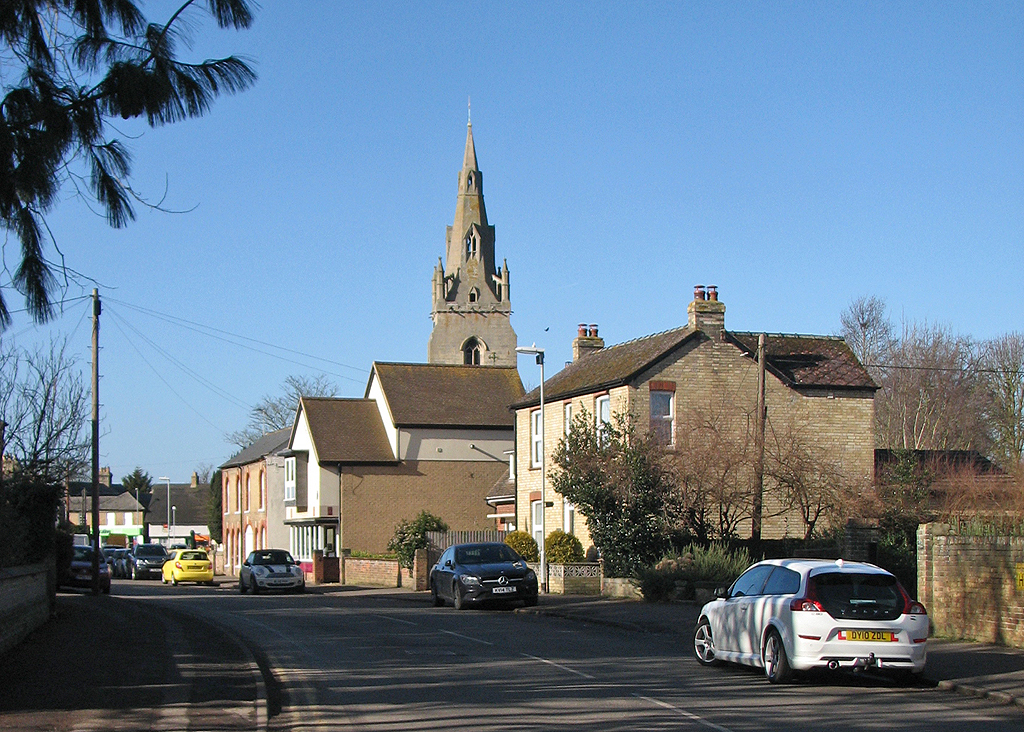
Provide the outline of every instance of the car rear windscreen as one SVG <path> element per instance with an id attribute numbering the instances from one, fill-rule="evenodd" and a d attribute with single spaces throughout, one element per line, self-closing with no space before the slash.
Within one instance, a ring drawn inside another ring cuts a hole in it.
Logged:
<path id="1" fill-rule="evenodd" d="M 903 600 L 895 576 L 880 574 L 865 574 L 842 572 L 816 574 L 810 578 L 813 585 L 813 593 L 826 612 L 838 619 L 891 620 L 901 616 L 903 609 Z"/>

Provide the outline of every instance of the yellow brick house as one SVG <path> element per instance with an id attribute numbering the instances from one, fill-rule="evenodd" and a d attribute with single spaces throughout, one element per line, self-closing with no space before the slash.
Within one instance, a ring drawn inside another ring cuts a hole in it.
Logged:
<path id="1" fill-rule="evenodd" d="M 573 346 L 573 361 L 545 382 L 544 430 L 540 430 L 541 419 L 539 389 L 535 389 L 512 405 L 516 415 L 516 524 L 539 539 L 542 509 L 546 534 L 557 528 L 575 534 L 588 550 L 590 543 L 584 519 L 551 488 L 552 458 L 572 419 L 584 411 L 598 421 L 610 421 L 615 414 L 631 415 L 640 429 L 656 429 L 669 449 L 686 451 L 684 422 L 717 420 L 727 430 L 747 430 L 754 418 L 759 388 L 758 333 L 728 331 L 725 327 L 725 304 L 718 300 L 717 288 L 697 286 L 685 326 L 607 347 L 594 326 L 581 325 Z M 873 425 L 875 384 L 843 339 L 831 336 L 765 334 L 765 410 L 770 434 L 797 430 L 807 442 L 825 453 L 854 484 L 868 486 L 873 481 L 874 459 Z M 765 482 L 763 539 L 803 535 L 801 518 L 783 512 L 769 482 Z M 541 488 L 541 448 L 548 467 L 547 487 Z M 751 521 L 741 522 L 737 533 L 750 537 Z M 752 464 L 745 472 L 751 480 L 754 473 Z"/>

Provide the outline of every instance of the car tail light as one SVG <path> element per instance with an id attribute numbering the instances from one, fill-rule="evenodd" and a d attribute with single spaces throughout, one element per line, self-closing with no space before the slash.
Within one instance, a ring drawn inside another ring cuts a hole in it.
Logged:
<path id="1" fill-rule="evenodd" d="M 927 615 L 926 608 L 920 603 L 912 599 L 900 583 L 897 584 L 897 585 L 903 599 L 904 603 L 903 613 L 909 615 Z"/>
<path id="2" fill-rule="evenodd" d="M 181 570 L 183 569 L 181 563 L 177 561 L 176 561 L 174 566 L 178 569 Z"/>
<path id="3" fill-rule="evenodd" d="M 812 579 L 808 578 L 805 597 L 792 599 L 790 607 L 792 611 L 819 612 L 826 612 L 818 601 L 816 596 L 815 587 Z"/>
<path id="4" fill-rule="evenodd" d="M 795 598 L 791 603 L 791 611 L 825 612 L 824 610 L 817 600 L 809 598 Z"/>

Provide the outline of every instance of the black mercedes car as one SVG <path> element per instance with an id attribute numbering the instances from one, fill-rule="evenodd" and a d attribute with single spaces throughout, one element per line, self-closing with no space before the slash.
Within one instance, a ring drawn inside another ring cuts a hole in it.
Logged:
<path id="1" fill-rule="evenodd" d="M 506 603 L 522 601 L 526 606 L 536 605 L 538 600 L 538 576 L 511 547 L 501 542 L 487 542 L 455 545 L 446 549 L 430 573 L 429 582 L 435 606 L 441 606 L 450 600 L 457 610 L 464 609 L 468 604 L 490 601 Z"/>

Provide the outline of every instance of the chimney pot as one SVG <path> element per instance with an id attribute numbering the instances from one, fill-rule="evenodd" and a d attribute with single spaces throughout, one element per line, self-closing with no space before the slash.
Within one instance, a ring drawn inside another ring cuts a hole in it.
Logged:
<path id="1" fill-rule="evenodd" d="M 705 300 L 705 289 L 703 285 L 696 285 L 694 288 L 694 300 Z"/>
<path id="2" fill-rule="evenodd" d="M 598 324 L 590 324 L 589 329 L 589 337 L 594 338 L 598 337 Z"/>
<path id="3" fill-rule="evenodd" d="M 582 323 L 578 324 L 578 337 L 587 337 L 587 325 Z"/>
<path id="4" fill-rule="evenodd" d="M 707 299 L 711 301 L 717 301 L 718 299 L 717 286 L 713 285 L 707 286 Z"/>

